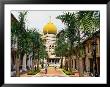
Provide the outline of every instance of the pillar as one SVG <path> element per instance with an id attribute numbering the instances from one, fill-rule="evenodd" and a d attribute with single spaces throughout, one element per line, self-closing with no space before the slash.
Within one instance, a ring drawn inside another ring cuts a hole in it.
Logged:
<path id="1" fill-rule="evenodd" d="M 78 71 L 79 65 L 79 60 L 76 56 L 75 62 L 76 60 L 76 68 Z"/>
<path id="2" fill-rule="evenodd" d="M 60 57 L 59 62 L 61 65 L 61 59 Z"/>
<path id="3" fill-rule="evenodd" d="M 73 59 L 73 70 L 75 70 L 75 59 Z"/>
<path id="4" fill-rule="evenodd" d="M 80 74 L 82 77 L 83 73 L 83 61 L 81 57 L 79 58 L 80 68 Z"/>
<path id="5" fill-rule="evenodd" d="M 65 64 L 65 57 L 63 57 L 63 67 Z"/>
<path id="6" fill-rule="evenodd" d="M 56 61 L 56 60 L 55 58 L 54 61 L 54 65 Z"/>
<path id="7" fill-rule="evenodd" d="M 29 58 L 27 62 L 27 65 L 29 68 L 30 69 L 31 62 L 30 57 L 29 55 Z"/>
<path id="8" fill-rule="evenodd" d="M 32 69 L 32 57 L 30 57 L 30 66 Z"/>
<path id="9" fill-rule="evenodd" d="M 85 63 L 86 67 L 86 71 L 89 72 L 90 72 L 90 62 L 88 57 L 86 57 L 86 65 Z"/>
<path id="10" fill-rule="evenodd" d="M 51 65 L 52 63 L 52 58 L 51 60 Z"/>
<path id="11" fill-rule="evenodd" d="M 23 63 L 22 70 L 25 71 L 26 71 L 26 53 L 23 58 Z"/>

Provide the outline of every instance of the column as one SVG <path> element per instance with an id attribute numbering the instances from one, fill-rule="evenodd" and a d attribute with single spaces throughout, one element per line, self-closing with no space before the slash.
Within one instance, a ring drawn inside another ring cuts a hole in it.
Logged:
<path id="1" fill-rule="evenodd" d="M 75 59 L 73 59 L 73 70 L 75 70 Z"/>
<path id="2" fill-rule="evenodd" d="M 23 63 L 22 70 L 25 71 L 26 71 L 26 53 L 23 58 Z"/>
<path id="3" fill-rule="evenodd" d="M 65 57 L 63 57 L 63 67 L 65 64 Z M 59 61 L 59 60 L 58 59 L 58 61 Z"/>
<path id="4" fill-rule="evenodd" d="M 80 64 L 80 74 L 82 77 L 83 73 L 83 66 L 82 61 L 83 63 L 81 56 L 79 60 Z"/>
<path id="5" fill-rule="evenodd" d="M 30 62 L 31 64 L 30 55 L 29 58 L 27 62 L 27 66 L 29 67 L 30 70 Z"/>
<path id="6" fill-rule="evenodd" d="M 32 57 L 30 57 L 30 66 L 32 69 Z"/>
<path id="7" fill-rule="evenodd" d="M 76 69 L 78 70 L 79 66 L 79 62 L 80 60 L 76 57 L 75 61 L 76 65 Z"/>
<path id="8" fill-rule="evenodd" d="M 61 65 L 61 59 L 60 57 L 59 62 Z"/>
<path id="9" fill-rule="evenodd" d="M 52 63 L 52 59 L 50 59 L 51 61 L 51 65 Z"/>
<path id="10" fill-rule="evenodd" d="M 56 60 L 55 58 L 54 61 L 54 65 L 56 61 Z"/>
<path id="11" fill-rule="evenodd" d="M 90 62 L 87 56 L 86 58 L 86 65 L 85 63 L 86 67 L 86 71 L 89 72 L 90 72 Z"/>

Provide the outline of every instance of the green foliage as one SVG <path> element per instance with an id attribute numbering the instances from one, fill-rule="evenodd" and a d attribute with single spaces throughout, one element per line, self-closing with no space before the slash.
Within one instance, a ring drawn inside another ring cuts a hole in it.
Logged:
<path id="1" fill-rule="evenodd" d="M 62 32 L 58 34 L 60 35 L 57 37 L 56 43 L 55 52 L 57 56 L 65 56 L 65 54 L 68 49 L 68 43 L 66 43 L 65 39 L 64 35 L 65 37 L 65 32 L 61 31 Z"/>
<path id="2" fill-rule="evenodd" d="M 35 75 L 41 71 L 39 70 L 29 70 L 27 73 L 27 75 Z"/>
<path id="3" fill-rule="evenodd" d="M 77 35 L 76 31 L 77 32 L 75 28 L 76 28 L 76 18 L 74 13 L 72 13 L 66 12 L 68 13 L 64 13 L 64 15 L 60 15 L 56 18 L 62 20 L 65 25 L 67 26 L 65 30 L 67 38 L 69 39 L 71 44 L 73 44 L 74 40 L 75 38 L 76 40 L 76 33 Z"/>
<path id="4" fill-rule="evenodd" d="M 19 21 L 12 21 L 11 26 L 11 38 L 12 44 L 13 44 L 17 43 L 17 47 L 18 49 L 17 53 L 20 54 L 23 52 L 25 54 L 29 54 L 33 52 L 33 58 L 42 58 L 47 57 L 47 52 L 46 54 L 45 48 L 43 44 L 43 42 L 41 38 L 41 36 L 37 31 L 35 28 L 31 29 L 26 29 L 25 25 L 27 12 L 23 11 L 25 12 L 20 12 L 19 15 Z M 17 41 L 16 39 L 17 37 Z M 35 57 L 36 56 L 38 57 Z"/>
<path id="5" fill-rule="evenodd" d="M 73 74 L 69 71 L 66 71 L 64 68 L 63 71 L 66 75 L 71 75 Z"/>
<path id="6" fill-rule="evenodd" d="M 100 15 L 99 11 L 80 11 L 76 13 L 72 12 L 74 13 L 70 13 L 70 12 L 65 13 L 62 15 L 57 16 L 56 18 L 61 20 L 65 25 L 67 25 L 68 30 L 67 28 L 68 32 L 69 31 L 71 37 L 72 33 L 74 35 L 76 32 L 77 34 L 77 29 L 79 29 L 83 31 L 83 33 L 88 34 L 86 33 L 90 34 L 93 30 L 94 28 L 95 30 L 100 27 Z"/>
<path id="7" fill-rule="evenodd" d="M 78 59 L 79 61 L 79 57 L 81 57 L 83 53 L 84 49 L 82 45 L 82 42 L 83 38 L 92 36 L 94 32 L 96 32 L 100 27 L 100 15 L 99 11 L 80 11 L 75 13 L 73 12 L 74 13 L 68 12 L 67 12 L 62 15 L 57 16 L 56 18 L 61 20 L 66 26 L 66 28 L 64 30 L 67 40 L 68 38 L 69 47 L 70 45 L 69 50 L 66 50 L 69 52 L 64 52 L 69 54 L 69 56 L 68 58 L 73 58 L 71 57 L 74 53 L 75 55 Z M 69 69 L 70 71 L 72 70 L 71 63 L 70 61 L 70 63 Z M 79 68 L 80 66 L 80 62 L 78 65 L 78 70 L 80 71 L 81 69 Z"/>
<path id="8" fill-rule="evenodd" d="M 80 21 L 80 27 L 82 28 L 86 35 L 90 36 L 90 35 L 96 31 L 96 28 L 97 30 L 100 26 L 100 15 L 99 11 L 81 11 L 77 13 L 78 15 L 78 17 Z"/>
<path id="9" fill-rule="evenodd" d="M 73 12 L 74 13 L 68 12 L 67 12 L 62 15 L 57 16 L 56 18 L 61 20 L 66 26 L 66 28 L 64 29 L 66 37 L 68 38 L 68 42 L 70 45 L 70 51 L 72 51 L 77 44 L 77 48 L 80 49 L 80 48 L 82 49 L 81 41 L 83 37 L 90 36 L 95 32 L 96 32 L 96 30 L 100 28 L 100 15 L 99 11 L 80 11 L 75 13 Z"/>
<path id="10" fill-rule="evenodd" d="M 44 43 L 43 45 L 43 41 L 44 40 L 40 39 L 40 45 L 39 54 L 39 58 L 42 59 L 47 58 L 48 55 L 45 49 L 46 49 Z"/>

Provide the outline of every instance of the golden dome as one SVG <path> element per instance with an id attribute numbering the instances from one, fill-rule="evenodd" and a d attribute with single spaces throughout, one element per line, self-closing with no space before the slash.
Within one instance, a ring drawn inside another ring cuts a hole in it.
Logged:
<path id="1" fill-rule="evenodd" d="M 57 33 L 57 29 L 55 25 L 51 22 L 50 22 L 46 24 L 43 29 L 43 33 L 56 34 Z"/>

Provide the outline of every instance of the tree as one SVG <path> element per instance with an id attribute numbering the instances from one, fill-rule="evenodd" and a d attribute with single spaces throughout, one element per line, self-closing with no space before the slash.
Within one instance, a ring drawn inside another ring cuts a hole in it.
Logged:
<path id="1" fill-rule="evenodd" d="M 33 55 L 33 59 L 36 60 L 37 58 L 37 70 L 39 70 L 39 60 L 42 59 L 46 58 L 47 56 L 47 55 L 43 41 L 40 34 L 35 30 L 37 29 L 33 29 L 33 31 L 31 31 L 31 37 L 32 47 Z"/>
<path id="2" fill-rule="evenodd" d="M 73 12 L 72 14 L 68 12 L 69 13 L 64 13 L 64 15 L 61 15 L 57 17 L 59 19 L 63 21 L 66 26 L 65 33 L 66 31 L 66 35 L 68 39 L 70 45 L 69 54 L 69 69 L 72 73 L 71 59 L 72 59 L 72 51 L 73 45 L 77 38 L 77 37 L 76 33 L 77 35 L 76 31 L 77 32 L 75 28 L 75 15 Z"/>
<path id="3" fill-rule="evenodd" d="M 16 55 L 16 76 L 17 76 L 21 75 L 19 73 L 19 65 L 20 61 L 19 63 L 21 55 L 24 50 L 23 51 L 24 43 L 23 44 L 24 40 L 23 38 L 25 38 L 25 17 L 27 13 L 28 12 L 20 12 L 19 16 L 19 20 L 17 22 L 17 20 L 11 23 L 11 36 L 12 44 L 15 44 L 17 45 L 17 51 L 15 55 Z M 13 43 L 13 42 L 14 42 L 15 43 Z"/>
<path id="4" fill-rule="evenodd" d="M 84 37 L 89 36 L 90 36 L 98 29 L 100 25 L 100 21 L 99 12 L 97 11 L 81 11 L 74 13 L 75 12 L 71 13 L 69 12 L 65 13 L 62 15 L 57 16 L 57 19 L 59 19 L 65 24 L 67 28 L 65 30 L 67 33 L 67 38 L 69 39 L 70 45 L 70 51 L 71 51 L 69 55 L 70 55 L 70 66 L 71 64 L 71 58 L 73 47 L 76 47 L 77 44 L 77 49 L 80 50 L 82 48 L 81 41 Z M 79 50 L 77 57 L 78 61 L 79 62 L 80 55 L 81 55 Z M 80 62 L 79 64 L 78 62 L 78 69 L 80 73 L 81 71 L 80 66 Z M 71 65 L 70 67 L 70 72 L 71 70 Z M 82 76 L 82 73 L 79 75 Z"/>
<path id="5" fill-rule="evenodd" d="M 25 24 L 26 22 L 26 18 L 27 12 L 23 11 L 24 12 L 20 12 L 19 15 L 19 20 L 17 21 L 12 22 L 11 27 L 11 37 L 12 45 L 10 46 L 13 46 L 13 44 L 17 44 L 17 48 L 16 59 L 20 61 L 21 60 L 23 60 L 24 55 L 27 55 L 26 59 L 26 61 L 31 53 L 32 53 L 33 59 L 34 60 L 33 63 L 35 62 L 35 65 L 37 61 L 37 70 L 39 70 L 39 60 L 47 57 L 47 52 L 46 54 L 45 48 L 43 44 L 43 40 L 42 40 L 41 36 L 35 28 L 29 28 L 31 29 L 26 28 Z M 20 75 L 19 71 L 19 67 L 20 67 L 18 63 L 21 63 L 17 61 L 16 64 L 17 68 L 16 71 L 16 73 L 17 71 L 16 76 L 19 76 Z M 22 61 L 21 62 L 22 64 Z"/>
<path id="6" fill-rule="evenodd" d="M 39 57 L 41 61 L 42 59 L 41 65 L 42 63 L 42 69 L 44 67 L 43 64 L 44 64 L 43 60 L 46 59 L 47 59 L 48 55 L 46 51 L 46 47 L 45 47 L 44 42 L 41 37 L 40 39 L 40 44 L 39 53 Z"/>
<path id="7" fill-rule="evenodd" d="M 61 60 L 61 64 L 60 66 L 62 69 L 63 65 L 63 57 L 65 57 L 65 54 L 68 49 L 68 45 L 65 40 L 65 36 L 64 38 L 65 34 L 65 32 L 63 30 L 61 31 L 57 34 L 57 38 L 56 43 L 55 52 L 57 56 L 60 56 Z"/>

